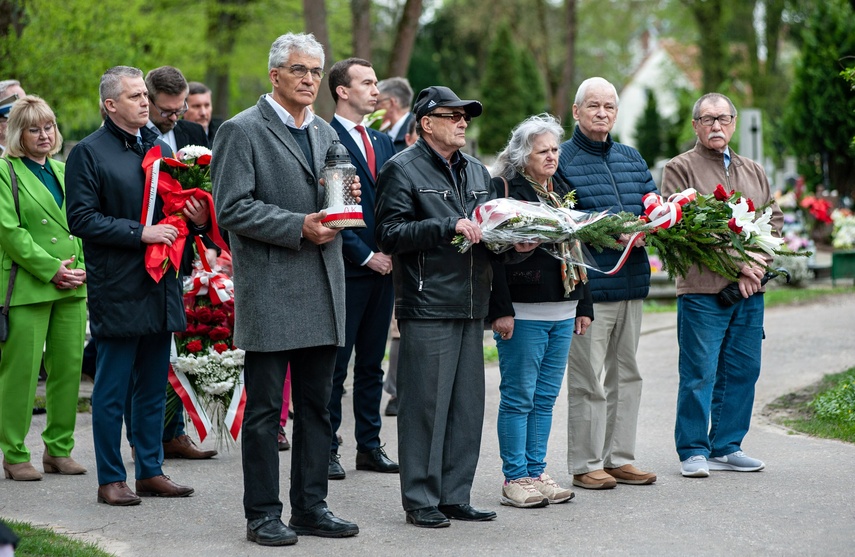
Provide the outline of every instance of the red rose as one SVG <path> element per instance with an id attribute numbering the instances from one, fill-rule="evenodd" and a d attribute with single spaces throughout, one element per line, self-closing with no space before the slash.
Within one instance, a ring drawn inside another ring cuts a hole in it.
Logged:
<path id="1" fill-rule="evenodd" d="M 188 325 L 183 334 L 186 336 L 195 336 L 196 334 L 196 325 L 191 323 L 188 323 Z"/>
<path id="2" fill-rule="evenodd" d="M 195 327 L 194 331 L 196 335 L 201 336 L 205 336 L 211 331 L 212 327 L 208 325 L 203 324 L 199 324 Z"/>
<path id="3" fill-rule="evenodd" d="M 222 354 L 223 352 L 228 350 L 229 348 L 228 344 L 224 343 L 217 343 L 213 345 L 213 349 L 218 353 Z"/>
<path id="4" fill-rule="evenodd" d="M 195 315 L 196 319 L 201 323 L 209 323 L 212 319 L 212 311 L 207 307 L 201 307 L 196 310 Z"/>
<path id="5" fill-rule="evenodd" d="M 221 309 L 217 309 L 212 312 L 212 321 L 218 323 L 225 321 L 227 317 L 227 313 Z"/>
<path id="6" fill-rule="evenodd" d="M 215 341 L 224 340 L 231 336 L 231 330 L 225 327 L 213 327 L 208 334 L 209 338 Z"/>
<path id="7" fill-rule="evenodd" d="M 746 198 L 746 202 L 748 206 L 750 212 L 756 212 L 756 210 L 755 206 L 753 202 L 750 198 Z"/>
<path id="8" fill-rule="evenodd" d="M 722 201 L 726 201 L 731 197 L 733 192 L 729 192 L 719 183 L 714 190 L 714 196 L 716 200 Z"/>
<path id="9" fill-rule="evenodd" d="M 743 228 L 737 225 L 736 222 L 735 218 L 731 218 L 728 222 L 728 226 L 731 230 L 737 234 L 741 233 L 743 229 Z"/>
<path id="10" fill-rule="evenodd" d="M 195 312 L 191 309 L 193 308 L 185 308 L 185 315 L 188 323 L 194 321 L 195 317 Z"/>
<path id="11" fill-rule="evenodd" d="M 199 165 L 206 166 L 204 165 L 209 165 L 211 161 L 211 155 L 207 154 L 202 155 L 196 159 L 196 164 Z"/>
<path id="12" fill-rule="evenodd" d="M 194 340 L 190 342 L 186 345 L 187 352 L 194 353 L 200 352 L 203 348 L 202 342 L 199 340 Z"/>

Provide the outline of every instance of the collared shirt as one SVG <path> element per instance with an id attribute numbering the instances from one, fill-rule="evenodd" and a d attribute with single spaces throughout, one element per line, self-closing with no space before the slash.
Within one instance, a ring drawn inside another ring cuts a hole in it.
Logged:
<path id="1" fill-rule="evenodd" d="M 64 194 L 61 186 L 55 174 L 48 161 L 46 160 L 45 164 L 41 164 L 25 156 L 20 159 L 25 165 L 43 184 L 51 194 L 59 207 L 62 208 L 64 198 Z"/>
<path id="2" fill-rule="evenodd" d="M 728 169 L 731 162 L 731 157 L 729 149 L 729 146 L 726 146 L 724 153 L 723 151 L 724 165 L 726 169 Z"/>
<path id="3" fill-rule="evenodd" d="M 266 94 L 264 97 L 272 107 L 285 125 L 297 129 L 306 129 L 313 120 L 315 116 L 311 110 L 307 107 L 305 109 L 305 115 L 302 125 L 298 127 L 293 116 L 288 112 L 278 103 L 274 100 L 271 94 Z"/>
<path id="4" fill-rule="evenodd" d="M 362 155 L 364 160 L 367 160 L 363 139 L 361 133 L 355 127 L 360 124 L 353 122 L 337 114 L 333 115 L 347 131 L 358 147 Z"/>
<path id="5" fill-rule="evenodd" d="M 155 132 L 160 138 L 163 141 L 172 148 L 172 154 L 175 154 L 178 150 L 174 132 L 174 128 L 165 134 L 160 131 L 155 124 L 154 125 L 150 120 L 146 125 L 147 128 Z"/>
<path id="6" fill-rule="evenodd" d="M 409 110 L 393 125 L 385 132 L 394 139 L 397 138 L 400 131 L 404 124 L 407 120 L 410 113 Z"/>

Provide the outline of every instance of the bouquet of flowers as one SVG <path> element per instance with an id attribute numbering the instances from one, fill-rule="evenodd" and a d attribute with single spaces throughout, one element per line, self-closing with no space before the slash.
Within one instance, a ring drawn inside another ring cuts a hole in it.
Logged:
<path id="1" fill-rule="evenodd" d="M 176 334 L 176 353 L 170 371 L 170 381 L 187 409 L 202 441 L 210 430 L 217 432 L 218 444 L 225 439 L 224 431 L 236 441 L 241 424 L 244 404 L 243 381 L 244 351 L 234 347 L 232 341 L 234 322 L 234 292 L 231 278 L 223 271 L 228 265 L 229 255 L 225 254 L 212 269 L 204 260 L 197 260 L 193 274 L 185 280 L 185 311 L 188 325 L 184 333 Z"/>
<path id="2" fill-rule="evenodd" d="M 191 197 L 207 203 L 211 217 L 211 225 L 208 235 L 214 243 L 222 249 L 228 249 L 220 235 L 213 209 L 213 201 L 211 195 L 210 165 L 211 153 L 206 147 L 187 146 L 174 157 L 162 157 L 160 147 L 156 146 L 149 150 L 144 159 L 142 165 L 146 172 L 146 189 L 141 221 L 145 225 L 152 225 L 155 202 L 158 196 L 163 202 L 163 213 L 167 216 L 156 224 L 169 224 L 175 226 L 180 233 L 171 246 L 161 243 L 148 245 L 145 257 L 147 272 L 158 283 L 171 266 L 177 273 L 189 231 L 183 211 L 185 204 Z"/>
<path id="3" fill-rule="evenodd" d="M 769 206 L 757 210 L 752 201 L 736 191 L 728 191 L 719 183 L 712 194 L 698 194 L 693 188 L 673 195 L 667 201 L 655 194 L 647 194 L 644 199 L 645 211 L 653 233 L 647 234 L 647 243 L 658 250 L 664 267 L 672 278 L 675 274 L 684 277 L 693 265 L 700 265 L 733 281 L 737 281 L 740 270 L 739 262 L 755 262 L 750 253 L 761 253 L 794 255 L 779 248 L 785 239 L 773 236 L 770 222 L 772 210 Z"/>
<path id="4" fill-rule="evenodd" d="M 833 248 L 848 250 L 855 249 L 855 216 L 850 209 L 835 209 L 831 215 L 833 225 L 832 242 Z"/>
<path id="5" fill-rule="evenodd" d="M 600 251 L 604 248 L 623 249 L 616 237 L 639 230 L 642 225 L 636 216 L 629 213 L 610 214 L 606 212 L 598 213 L 587 213 L 573 210 L 568 207 L 553 207 L 541 202 L 530 202 L 507 198 L 496 198 L 476 207 L 472 219 L 482 229 L 482 241 L 488 249 L 496 253 L 501 253 L 510 249 L 517 243 L 538 241 L 549 244 L 578 240 Z M 462 253 L 471 248 L 471 243 L 462 235 L 456 235 L 452 242 Z M 573 199 L 565 199 L 567 205 L 572 205 Z M 582 261 L 569 261 L 568 263 L 578 264 Z"/>

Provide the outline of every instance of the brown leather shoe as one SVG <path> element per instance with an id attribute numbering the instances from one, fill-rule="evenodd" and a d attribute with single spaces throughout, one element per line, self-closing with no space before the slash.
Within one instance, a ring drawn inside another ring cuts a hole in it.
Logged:
<path id="1" fill-rule="evenodd" d="M 45 473 L 58 473 L 64 475 L 81 475 L 87 473 L 87 469 L 78 463 L 72 457 L 55 457 L 50 455 L 46 447 L 43 456 L 43 467 Z"/>
<path id="2" fill-rule="evenodd" d="M 136 492 L 138 496 L 143 497 L 155 496 L 156 497 L 187 497 L 194 493 L 194 489 L 190 487 L 178 485 L 165 475 L 160 475 L 150 478 L 136 480 Z"/>
<path id="3" fill-rule="evenodd" d="M 574 475 L 573 485 L 587 489 L 592 489 L 597 490 L 614 488 L 616 485 L 616 479 L 601 469 L 582 474 Z"/>
<path id="4" fill-rule="evenodd" d="M 141 499 L 134 493 L 124 481 L 120 481 L 99 486 L 98 490 L 97 501 L 103 503 L 113 506 L 129 506 L 141 504 Z"/>
<path id="5" fill-rule="evenodd" d="M 30 462 L 26 462 L 15 464 L 8 464 L 4 458 L 3 467 L 5 478 L 17 481 L 37 481 L 42 479 L 42 474 L 35 469 Z"/>
<path id="6" fill-rule="evenodd" d="M 619 483 L 634 485 L 648 485 L 653 483 L 657 480 L 657 476 L 652 473 L 643 471 L 635 467 L 631 464 L 627 464 L 617 468 L 605 468 L 605 471 L 613 477 Z"/>
<path id="7" fill-rule="evenodd" d="M 219 453 L 215 450 L 200 450 L 195 444 L 189 436 L 185 434 L 177 437 L 167 442 L 163 443 L 164 458 L 204 459 L 211 458 Z"/>

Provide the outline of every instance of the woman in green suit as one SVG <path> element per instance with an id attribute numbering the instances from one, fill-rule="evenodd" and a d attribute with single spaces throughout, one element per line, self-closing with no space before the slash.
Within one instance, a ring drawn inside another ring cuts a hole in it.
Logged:
<path id="1" fill-rule="evenodd" d="M 0 164 L 0 295 L 4 304 L 13 263 L 18 266 L 9 309 L 9 334 L 5 343 L 0 343 L 0 449 L 4 454 L 3 466 L 5 478 L 16 480 L 40 480 L 42 475 L 30 464 L 30 452 L 25 444 L 32 417 L 32 408 L 42 356 L 47 371 L 46 392 L 47 422 L 42 437 L 45 447 L 43 463 L 45 473 L 82 474 L 87 470 L 71 458 L 86 324 L 86 273 L 83 263 L 82 241 L 70 234 L 65 213 L 64 164 L 49 158 L 61 149 L 62 140 L 52 109 L 40 97 L 26 96 L 15 103 L 9 115 L 7 131 L 7 149 Z M 9 162 L 17 175 L 20 218 L 16 210 L 13 198 Z"/>

